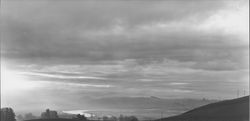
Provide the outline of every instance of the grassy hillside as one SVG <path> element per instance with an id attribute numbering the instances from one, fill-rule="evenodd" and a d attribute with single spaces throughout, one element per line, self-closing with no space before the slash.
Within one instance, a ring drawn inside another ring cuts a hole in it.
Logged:
<path id="1" fill-rule="evenodd" d="M 157 120 L 160 121 L 182 121 L 186 120 L 191 121 L 249 121 L 249 96 L 247 96 L 245 97 L 239 98 L 231 100 L 227 100 L 215 103 L 210 104 L 196 108 L 180 115 L 166 118 Z"/>

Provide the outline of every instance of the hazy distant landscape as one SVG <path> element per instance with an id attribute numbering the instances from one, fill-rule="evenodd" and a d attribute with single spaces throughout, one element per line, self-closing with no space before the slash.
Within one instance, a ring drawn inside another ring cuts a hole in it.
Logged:
<path id="1" fill-rule="evenodd" d="M 172 101 L 156 98 L 157 97 L 143 98 L 119 98 L 105 99 L 106 101 L 109 100 L 109 103 L 118 103 L 115 105 L 111 105 L 114 107 L 95 111 L 81 110 L 67 111 L 59 112 L 47 109 L 45 112 L 41 113 L 41 116 L 34 116 L 32 113 L 26 114 L 23 116 L 19 114 L 17 117 L 17 121 L 184 121 L 186 120 L 199 121 L 249 121 L 249 96 L 239 98 L 230 100 L 217 101 L 211 102 L 213 101 L 203 100 L 186 99 L 170 100 Z M 174 112 L 169 111 L 170 108 L 174 108 L 178 108 L 181 103 L 182 106 L 186 105 L 191 106 L 190 102 L 196 104 L 193 108 L 187 109 L 178 109 L 178 111 Z M 1 108 L 1 120 L 9 120 L 10 117 L 6 117 L 5 114 L 8 114 L 6 108 Z M 133 107 L 132 105 L 136 103 L 142 105 L 148 105 L 142 107 L 134 105 Z M 124 101 L 126 102 L 127 108 L 123 107 Z M 170 105 L 169 108 L 165 107 L 166 105 Z M 51 113 L 48 115 L 42 115 L 47 113 Z M 200 102 L 200 106 L 196 105 Z M 176 104 L 170 104 L 174 102 Z M 159 105 L 161 107 L 155 107 Z M 152 108 L 154 110 L 148 110 Z M 160 117 L 156 116 L 160 114 Z M 149 106 L 150 108 L 146 108 Z M 154 108 L 151 107 L 154 106 Z"/>
<path id="2" fill-rule="evenodd" d="M 103 98 L 99 99 L 91 100 L 87 103 L 93 106 L 92 108 L 98 110 L 90 111 L 86 111 L 86 112 L 98 114 L 104 114 L 109 115 L 111 114 L 119 116 L 121 114 L 134 115 L 138 117 L 143 119 L 143 117 L 147 118 L 151 117 L 152 118 L 160 118 L 161 114 L 164 116 L 176 115 L 194 108 L 197 107 L 214 102 L 218 101 L 216 100 L 200 99 L 165 99 L 154 97 L 150 96 L 152 97 L 123 97 Z M 97 109 L 103 109 L 101 110 L 97 111 L 99 110 Z"/>

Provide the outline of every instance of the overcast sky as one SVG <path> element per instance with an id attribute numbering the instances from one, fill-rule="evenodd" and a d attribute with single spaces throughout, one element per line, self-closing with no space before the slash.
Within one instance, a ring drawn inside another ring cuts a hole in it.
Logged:
<path id="1" fill-rule="evenodd" d="M 245 89 L 248 94 L 249 82 L 249 33 L 249 0 L 155 0 L 104 0 L 74 0 L 70 1 L 62 0 L 3 0 L 1 4 L 1 71 L 2 89 L 1 93 L 3 106 L 11 106 L 17 110 L 25 110 L 29 104 L 31 109 L 49 107 L 60 109 L 71 109 L 82 106 L 85 98 L 95 98 L 119 96 L 157 96 L 163 98 L 236 98 L 238 88 L 242 96 Z M 67 103 L 71 101 L 71 107 Z"/>

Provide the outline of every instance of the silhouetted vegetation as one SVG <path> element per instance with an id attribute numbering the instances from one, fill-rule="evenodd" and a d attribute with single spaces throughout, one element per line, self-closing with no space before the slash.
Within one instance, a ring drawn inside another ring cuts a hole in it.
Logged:
<path id="1" fill-rule="evenodd" d="M 1 121 L 16 121 L 15 116 L 15 114 L 12 108 L 1 108 Z"/>
<path id="2" fill-rule="evenodd" d="M 38 119 L 26 120 L 27 121 L 78 121 L 74 119 L 58 118 L 56 119 Z"/>
<path id="3" fill-rule="evenodd" d="M 17 121 L 23 121 L 24 119 L 24 117 L 20 114 L 18 115 L 17 115 L 16 119 L 17 117 Z"/>
<path id="4" fill-rule="evenodd" d="M 77 120 L 82 121 L 87 121 L 87 118 L 83 115 L 78 114 L 77 116 L 76 114 L 76 118 L 73 119 Z"/>
<path id="5" fill-rule="evenodd" d="M 36 119 L 38 118 L 31 113 L 28 113 L 24 115 L 24 119 L 27 120 Z"/>
<path id="6" fill-rule="evenodd" d="M 49 109 L 45 109 L 47 110 L 41 114 L 41 118 L 45 119 L 58 118 L 58 115 L 56 111 L 53 111 Z"/>
<path id="7" fill-rule="evenodd" d="M 120 121 L 138 121 L 137 117 L 133 116 L 126 116 L 120 115 L 119 120 Z"/>
<path id="8" fill-rule="evenodd" d="M 118 121 L 117 117 L 113 116 L 109 117 L 107 116 L 103 116 L 102 119 L 104 121 Z"/>

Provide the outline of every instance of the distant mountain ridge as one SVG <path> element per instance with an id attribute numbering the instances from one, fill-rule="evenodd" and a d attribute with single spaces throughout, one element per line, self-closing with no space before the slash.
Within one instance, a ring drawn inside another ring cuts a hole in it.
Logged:
<path id="1" fill-rule="evenodd" d="M 152 97 L 113 97 L 103 98 L 91 100 L 87 103 L 94 105 L 94 106 L 110 108 L 135 108 L 144 109 L 159 108 L 163 109 L 176 107 L 181 108 L 186 108 L 191 109 L 196 107 L 214 102 L 217 102 L 217 100 L 199 99 L 167 99 L 155 97 L 151 96 Z"/>
<path id="2" fill-rule="evenodd" d="M 100 113 L 109 114 L 119 115 L 121 114 L 138 116 L 139 118 L 145 116 L 155 118 L 159 118 L 159 117 L 161 113 L 162 112 L 164 116 L 170 116 L 180 114 L 184 112 L 203 105 L 209 104 L 215 102 L 219 101 L 218 100 L 198 99 L 166 99 L 152 96 L 150 97 L 108 97 L 89 100 L 88 104 L 92 105 L 94 109 L 95 108 L 98 109 L 102 109 L 101 111 L 95 110 L 97 111 L 90 111 L 87 113 L 92 113 L 96 114 Z"/>
<path id="3" fill-rule="evenodd" d="M 247 97 L 236 98 L 238 99 L 227 100 L 209 104 L 204 106 L 202 106 L 186 112 L 180 115 L 170 117 L 156 120 L 157 121 L 182 121 L 186 120 L 197 121 L 249 121 L 249 96 L 245 96 Z"/>

